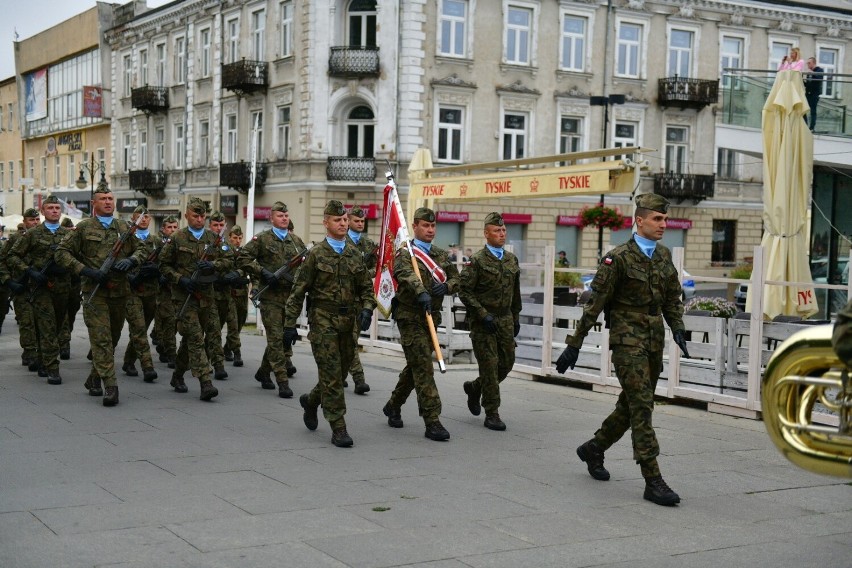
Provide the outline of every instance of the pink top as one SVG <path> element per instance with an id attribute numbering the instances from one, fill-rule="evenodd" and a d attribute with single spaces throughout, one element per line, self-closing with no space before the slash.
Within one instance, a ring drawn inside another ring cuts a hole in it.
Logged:
<path id="1" fill-rule="evenodd" d="M 800 59 L 794 62 L 787 61 L 780 64 L 778 68 L 779 71 L 784 70 L 795 70 L 800 72 L 804 71 L 805 65 L 805 61 Z"/>

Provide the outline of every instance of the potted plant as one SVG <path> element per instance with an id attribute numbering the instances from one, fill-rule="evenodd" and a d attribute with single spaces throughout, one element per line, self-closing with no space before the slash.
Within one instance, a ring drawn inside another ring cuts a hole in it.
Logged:
<path id="1" fill-rule="evenodd" d="M 695 297 L 684 305 L 684 311 L 693 310 L 702 310 L 709 311 L 712 317 L 727 318 L 734 317 L 738 311 L 735 304 L 722 298 L 714 297 Z"/>
<path id="2" fill-rule="evenodd" d="M 593 226 L 600 228 L 607 228 L 613 230 L 617 230 L 623 227 L 625 217 L 618 208 L 607 207 L 603 203 L 599 203 L 594 206 L 587 206 L 580 210 L 580 218 L 582 227 Z"/>

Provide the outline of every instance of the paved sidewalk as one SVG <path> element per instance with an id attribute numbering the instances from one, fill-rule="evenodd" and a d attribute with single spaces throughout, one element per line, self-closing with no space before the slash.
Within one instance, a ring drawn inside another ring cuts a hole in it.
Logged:
<path id="1" fill-rule="evenodd" d="M 351 449 L 333 448 L 325 421 L 315 433 L 304 428 L 297 396 L 314 386 L 316 371 L 306 342 L 296 345 L 295 364 L 300 372 L 290 381 L 296 397 L 288 401 L 260 388 L 252 376 L 263 352 L 263 337 L 243 335 L 245 368 L 227 367 L 230 379 L 216 382 L 221 394 L 212 404 L 199 401 L 197 381 L 188 379 L 190 394 L 178 395 L 168 387 L 170 370 L 158 362 L 159 380 L 154 384 L 119 375 L 121 404 L 108 409 L 82 389 L 88 366 L 83 322 L 76 328 L 71 361 L 62 363 L 63 386 L 51 386 L 21 366 L 13 321 L 6 320 L 0 346 L 0 567 L 325 567 L 421 566 L 430 568 L 623 566 L 638 567 L 847 567 L 852 557 L 852 486 L 845 480 L 813 475 L 789 464 L 773 447 L 761 423 L 678 406 L 658 405 L 655 420 L 663 454 L 660 461 L 666 480 L 683 497 L 680 507 L 664 509 L 642 499 L 643 484 L 626 438 L 606 455 L 612 481 L 593 481 L 575 455 L 575 448 L 588 438 L 615 402 L 611 395 L 508 378 L 501 389 L 507 432 L 491 432 L 467 411 L 461 383 L 477 376 L 472 365 L 455 365 L 437 380 L 444 404 L 442 421 L 453 437 L 447 444 L 427 440 L 412 397 L 403 409 L 405 429 L 390 429 L 381 411 L 404 361 L 372 354 L 361 355 L 372 391 L 362 398 L 347 390 L 347 423 L 356 445 Z"/>

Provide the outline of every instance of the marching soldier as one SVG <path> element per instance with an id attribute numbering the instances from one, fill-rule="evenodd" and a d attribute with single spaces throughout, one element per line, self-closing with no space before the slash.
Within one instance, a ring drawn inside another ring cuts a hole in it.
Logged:
<path id="1" fill-rule="evenodd" d="M 327 233 L 325 240 L 314 246 L 297 273 L 294 284 L 286 305 L 284 328 L 284 341 L 293 344 L 298 336 L 296 325 L 306 294 L 310 299 L 308 313 L 310 325 L 309 338 L 318 369 L 318 383 L 311 392 L 300 397 L 300 403 L 304 410 L 303 419 L 308 430 L 315 430 L 318 426 L 317 410 L 321 404 L 324 416 L 332 428 L 332 443 L 339 447 L 351 447 L 354 441 L 348 434 L 344 417 L 346 410 L 343 386 L 343 381 L 350 367 L 355 347 L 353 328 L 357 325 L 362 331 L 369 328 L 375 303 L 367 271 L 361 256 L 346 240 L 348 226 L 347 213 L 339 201 L 330 200 L 325 207 L 323 223 Z"/>
<path id="2" fill-rule="evenodd" d="M 73 328 L 77 315 L 81 306 L 81 279 L 79 275 L 69 270 L 68 275 L 70 283 L 70 290 L 68 298 L 66 324 L 60 332 L 60 349 L 59 354 L 61 360 L 70 360 L 70 341 Z M 69 217 L 65 217 L 61 222 L 61 226 L 69 230 L 74 230 L 75 226 Z"/>
<path id="3" fill-rule="evenodd" d="M 214 379 L 223 380 L 227 379 L 228 375 L 224 368 L 225 358 L 221 339 L 222 328 L 230 316 L 233 304 L 229 289 L 223 280 L 224 273 L 217 271 L 217 279 L 213 285 L 218 325 L 218 334 L 210 334 L 207 338 L 207 350 L 211 365 L 214 367 Z M 225 228 L 226 220 L 222 212 L 216 211 L 209 216 L 209 229 L 217 235 Z M 231 259 L 231 266 L 233 262 L 233 256 L 226 238 L 220 245 L 220 250 L 227 254 Z"/>
<path id="4" fill-rule="evenodd" d="M 154 368 L 148 340 L 148 329 L 156 315 L 159 272 L 154 261 L 163 246 L 156 235 L 151 235 L 149 229 L 151 218 L 144 207 L 138 206 L 132 214 L 132 220 L 138 224 L 134 236 L 142 243 L 146 254 L 145 260 L 139 268 L 128 276 L 131 292 L 128 299 L 127 312 L 129 339 L 124 355 L 123 372 L 129 376 L 139 376 L 134 364 L 137 358 L 141 361 L 144 381 L 150 383 L 157 379 L 158 375 Z"/>
<path id="5" fill-rule="evenodd" d="M 43 223 L 28 230 L 26 234 L 17 240 L 8 255 L 7 262 L 14 272 L 26 273 L 29 291 L 25 293 L 33 310 L 33 317 L 38 332 L 41 361 L 47 375 L 47 382 L 52 385 L 58 385 L 63 382 L 59 372 L 59 334 L 66 325 L 68 297 L 70 293 L 70 279 L 67 271 L 55 263 L 54 254 L 67 231 L 59 222 L 62 206 L 57 196 L 50 195 L 43 200 L 42 211 L 45 218 Z"/>
<path id="6" fill-rule="evenodd" d="M 167 363 L 168 368 L 175 369 L 177 352 L 175 311 L 170 282 L 160 273 L 158 283 L 157 309 L 152 337 L 157 343 L 157 351 L 160 355 L 160 361 Z M 164 248 L 171 241 L 171 237 L 178 230 L 178 218 L 170 214 L 163 219 L 159 237 Z"/>
<path id="7" fill-rule="evenodd" d="M 11 296 L 9 288 L 6 282 L 6 270 L 0 263 L 0 332 L 2 332 L 2 326 L 10 309 L 11 303 Z M 5 235 L 5 226 L 0 225 L 0 250 L 5 247 L 8 239 Z"/>
<path id="8" fill-rule="evenodd" d="M 239 265 L 241 270 L 259 279 L 263 286 L 268 286 L 260 300 L 260 311 L 267 338 L 266 356 L 274 373 L 280 397 L 291 398 L 293 393 L 289 386 L 287 364 L 292 354 L 292 345 L 284 340 L 285 307 L 291 292 L 297 267 L 292 265 L 300 262 L 299 256 L 305 254 L 306 248 L 302 240 L 296 235 L 288 230 L 289 216 L 287 205 L 279 201 L 272 205 L 270 221 L 273 227 L 253 237 L 242 250 Z"/>
<path id="9" fill-rule="evenodd" d="M 664 234 L 669 203 L 664 197 L 654 194 L 642 194 L 635 197 L 635 214 L 636 232 L 631 240 L 615 248 L 603 257 L 591 285 L 592 295 L 573 334 L 566 337 L 566 347 L 556 363 L 556 370 L 561 373 L 575 365 L 584 339 L 602 310 L 606 315 L 613 361 L 622 391 L 613 410 L 592 438 L 577 449 L 577 453 L 594 479 L 605 481 L 611 476 L 604 466 L 604 453 L 628 431 L 632 429 L 633 457 L 639 465 L 646 484 L 644 498 L 659 505 L 672 506 L 680 502 L 680 497 L 663 481 L 657 461 L 659 446 L 652 423 L 653 396 L 662 367 L 665 334 L 663 319 L 669 324 L 675 341 L 687 355 L 684 328 L 681 284 L 669 250 L 659 243 Z"/>
<path id="10" fill-rule="evenodd" d="M 227 323 L 227 334 L 224 349 L 225 361 L 233 361 L 234 367 L 242 367 L 244 363 L 241 356 L 241 348 L 240 333 L 247 319 L 248 289 L 249 279 L 241 277 L 239 279 L 233 280 L 229 290 L 235 308 L 230 311 Z M 242 255 L 241 247 L 243 235 L 241 227 L 236 225 L 228 231 L 228 239 L 235 258 L 235 265 L 239 265 L 239 260 Z"/>
<path id="11" fill-rule="evenodd" d="M 419 265 L 419 278 L 414 271 L 408 249 L 400 248 L 394 263 L 394 276 L 398 284 L 394 314 L 399 330 L 406 361 L 406 365 L 400 374 L 398 382 L 383 410 L 391 427 L 400 428 L 404 425 L 399 411 L 412 390 L 416 390 L 419 412 L 426 426 L 425 437 L 436 441 L 448 440 L 450 435 L 440 422 L 441 401 L 434 379 L 434 369 L 431 355 L 433 347 L 425 313 L 430 312 L 436 326 L 440 324 L 444 295 L 458 292 L 459 284 L 459 274 L 447 251 L 432 244 L 436 231 L 435 213 L 430 209 L 421 207 L 414 213 L 412 246 Z"/>
<path id="12" fill-rule="evenodd" d="M 520 330 L 519 315 L 521 310 L 520 283 L 520 267 L 516 256 L 505 249 L 506 230 L 503 218 L 498 212 L 486 215 L 484 233 L 486 244 L 484 248 L 472 254 L 469 263 L 462 269 L 461 278 L 460 297 L 466 308 L 470 325 L 470 335 L 479 370 L 479 377 L 474 381 L 465 382 L 463 386 L 468 398 L 468 408 L 475 417 L 485 408 L 486 416 L 484 423 L 486 428 L 499 431 L 505 430 L 506 426 L 499 416 L 500 398 L 500 384 L 512 369 L 515 359 L 515 338 Z"/>
<path id="13" fill-rule="evenodd" d="M 115 261 L 110 271 L 101 271 L 105 260 L 113 254 L 115 245 L 131 229 L 127 222 L 113 217 L 115 202 L 111 191 L 106 185 L 95 188 L 92 205 L 93 217 L 82 220 L 74 231 L 69 231 L 61 243 L 55 255 L 57 263 L 64 268 L 83 276 L 82 289 L 88 299 L 97 285 L 97 290 L 82 308 L 91 346 L 93 367 L 85 385 L 91 396 L 103 396 L 103 406 L 115 406 L 120 401 L 115 370 L 114 350 L 119 341 L 126 316 L 126 305 L 131 291 L 125 273 L 143 262 L 145 255 L 144 247 L 138 239 L 126 238 L 114 256 Z"/>
<path id="14" fill-rule="evenodd" d="M 363 259 L 372 283 L 375 273 L 377 244 L 365 235 L 365 213 L 357 204 L 348 212 L 349 227 L 347 234 L 347 242 L 353 246 Z M 349 371 L 352 376 L 354 384 L 354 393 L 363 395 L 370 391 L 370 386 L 366 383 L 363 367 L 360 360 L 358 342 L 360 331 L 356 326 L 355 331 L 355 351 L 351 367 Z M 349 386 L 344 377 L 343 387 Z"/>
<path id="15" fill-rule="evenodd" d="M 39 225 L 40 221 L 39 212 L 33 208 L 28 208 L 23 215 L 23 223 L 18 225 L 18 232 L 11 235 L 0 253 L 0 264 L 4 264 L 9 272 L 7 284 L 9 286 L 19 331 L 19 340 L 22 351 L 22 365 L 27 366 L 30 371 L 34 372 L 39 370 L 40 364 L 39 344 L 34 320 L 32 307 L 26 299 L 26 275 L 11 270 L 7 263 L 7 256 L 16 242 L 25 235 L 27 231 Z"/>
<path id="16" fill-rule="evenodd" d="M 171 241 L 164 249 L 160 259 L 160 271 L 172 286 L 172 297 L 178 310 L 177 328 L 182 337 L 177 355 L 176 368 L 170 384 L 176 392 L 187 393 L 188 389 L 182 376 L 188 367 L 200 383 L 200 400 L 208 401 L 218 395 L 218 390 L 213 386 L 210 376 L 210 365 L 206 348 L 214 339 L 221 349 L 218 314 L 215 308 L 215 298 L 211 284 L 217 279 L 216 272 L 228 271 L 232 266 L 232 260 L 221 247 L 216 234 L 205 228 L 206 208 L 205 203 L 197 197 L 191 197 L 188 202 L 185 214 L 188 226 L 174 233 Z M 180 308 L 186 303 L 187 307 L 181 315 Z"/>

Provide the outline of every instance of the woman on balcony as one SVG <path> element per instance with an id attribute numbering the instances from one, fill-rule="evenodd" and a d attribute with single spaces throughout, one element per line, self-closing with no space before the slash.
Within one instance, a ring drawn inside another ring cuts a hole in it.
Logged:
<path id="1" fill-rule="evenodd" d="M 799 47 L 792 47 L 790 53 L 790 55 L 783 58 L 781 63 L 778 68 L 778 71 L 789 70 L 795 70 L 800 72 L 804 71 L 805 65 L 805 61 L 801 57 Z"/>

